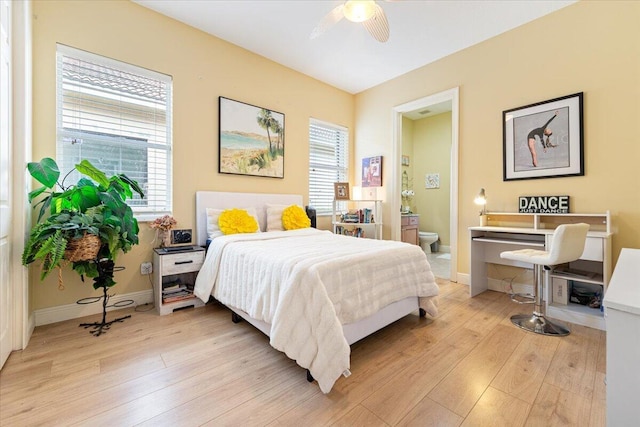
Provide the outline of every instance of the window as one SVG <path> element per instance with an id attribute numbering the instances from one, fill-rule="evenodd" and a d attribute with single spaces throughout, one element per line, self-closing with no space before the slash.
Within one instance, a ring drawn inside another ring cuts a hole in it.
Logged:
<path id="1" fill-rule="evenodd" d="M 316 210 L 318 215 L 330 215 L 332 211 L 332 204 L 334 197 L 334 182 L 348 182 L 348 166 L 349 162 L 348 145 L 349 136 L 347 128 L 311 119 L 309 129 L 310 158 L 309 181 L 309 202 Z"/>
<path id="2" fill-rule="evenodd" d="M 137 194 L 129 203 L 138 219 L 150 219 L 159 215 L 171 213 L 172 205 L 171 105 L 172 81 L 169 76 L 58 44 L 57 49 L 57 162 L 63 176 L 82 160 L 86 159 L 110 176 L 121 172 L 138 182 L 146 195 L 142 200 Z M 69 176 L 73 183 L 79 176 Z"/>

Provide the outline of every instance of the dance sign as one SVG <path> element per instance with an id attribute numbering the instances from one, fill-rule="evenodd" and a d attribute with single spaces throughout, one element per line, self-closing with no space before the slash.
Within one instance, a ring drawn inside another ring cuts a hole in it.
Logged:
<path id="1" fill-rule="evenodd" d="M 521 196 L 519 199 L 519 213 L 557 213 L 562 214 L 569 213 L 569 196 Z"/>

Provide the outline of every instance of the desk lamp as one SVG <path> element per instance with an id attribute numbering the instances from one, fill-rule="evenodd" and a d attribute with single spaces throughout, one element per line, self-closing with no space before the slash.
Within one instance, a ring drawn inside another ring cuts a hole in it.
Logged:
<path id="1" fill-rule="evenodd" d="M 482 210 L 480 212 L 480 226 L 486 226 L 487 224 L 486 205 L 487 201 L 484 188 L 481 188 L 479 193 L 478 195 L 474 200 L 475 204 L 480 205 L 482 206 Z"/>

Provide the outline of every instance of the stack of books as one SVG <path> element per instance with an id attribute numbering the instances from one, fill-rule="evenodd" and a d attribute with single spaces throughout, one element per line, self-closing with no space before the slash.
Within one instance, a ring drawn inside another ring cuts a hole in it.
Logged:
<path id="1" fill-rule="evenodd" d="M 340 222 L 347 223 L 359 223 L 360 221 L 360 214 L 356 211 L 357 212 L 353 212 L 349 211 L 351 212 L 345 213 L 342 216 L 342 221 Z"/>
<path id="2" fill-rule="evenodd" d="M 363 223 L 374 223 L 374 217 L 373 219 L 372 209 L 366 208 L 360 210 L 360 222 Z"/>
<path id="3" fill-rule="evenodd" d="M 162 289 L 162 299 L 163 303 L 169 303 L 192 298 L 194 298 L 192 286 L 191 288 L 187 285 L 183 285 L 179 281 L 170 284 L 164 285 Z"/>
<path id="4" fill-rule="evenodd" d="M 340 222 L 347 223 L 374 223 L 374 217 L 373 219 L 372 209 L 364 208 L 366 209 L 351 210 L 347 213 L 342 213 Z"/>
<path id="5" fill-rule="evenodd" d="M 358 227 L 353 228 L 349 228 L 341 226 L 336 226 L 335 230 L 335 234 L 340 234 L 348 236 L 359 237 L 365 237 L 365 232 L 362 228 Z M 354 226 L 349 226 L 352 227 Z"/>

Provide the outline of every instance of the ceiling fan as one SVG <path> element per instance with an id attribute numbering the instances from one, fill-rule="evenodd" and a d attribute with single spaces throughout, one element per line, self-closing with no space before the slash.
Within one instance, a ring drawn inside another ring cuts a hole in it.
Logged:
<path id="1" fill-rule="evenodd" d="M 389 28 L 387 19 L 382 7 L 377 4 L 374 0 L 349 0 L 342 4 L 336 7 L 324 17 L 314 29 L 309 37 L 312 39 L 316 38 L 344 18 L 357 23 L 362 23 L 369 33 L 378 41 L 383 43 L 387 41 L 389 37 Z"/>

